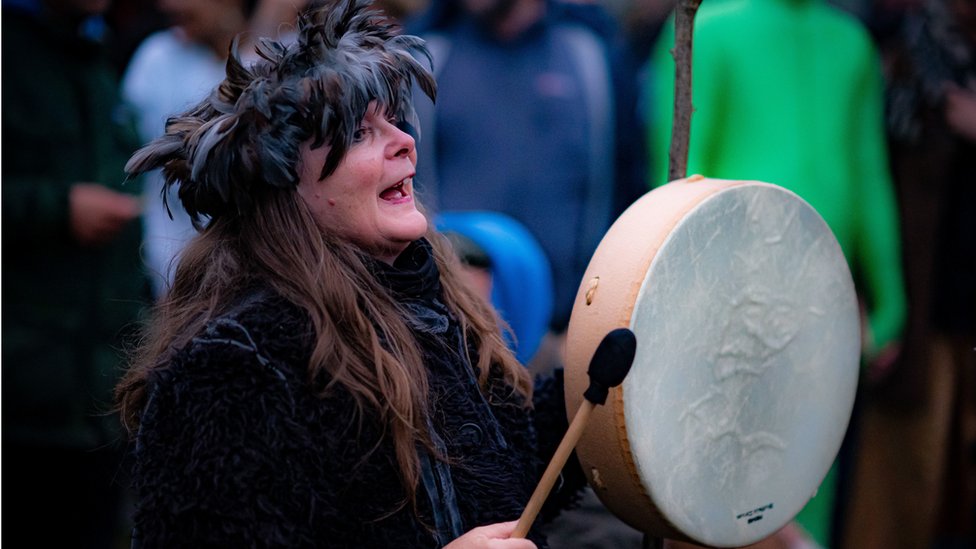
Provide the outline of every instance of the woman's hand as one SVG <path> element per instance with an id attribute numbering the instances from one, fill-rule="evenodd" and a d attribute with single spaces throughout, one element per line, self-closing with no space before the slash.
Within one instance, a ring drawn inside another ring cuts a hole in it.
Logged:
<path id="1" fill-rule="evenodd" d="M 69 193 L 69 225 L 72 233 L 79 243 L 85 246 L 95 247 L 111 242 L 126 226 L 140 215 L 141 206 L 139 200 L 134 196 L 117 192 L 102 185 L 93 183 L 77 183 L 71 186 Z"/>
<path id="2" fill-rule="evenodd" d="M 448 544 L 443 549 L 536 549 L 536 545 L 528 539 L 510 537 L 516 526 L 518 521 L 504 522 L 475 528 Z"/>

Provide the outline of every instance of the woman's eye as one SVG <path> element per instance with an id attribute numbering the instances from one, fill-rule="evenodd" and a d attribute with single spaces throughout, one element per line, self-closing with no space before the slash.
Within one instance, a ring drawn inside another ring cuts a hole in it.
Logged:
<path id="1" fill-rule="evenodd" d="M 356 130 L 353 135 L 353 142 L 359 142 L 365 139 L 367 134 L 369 130 L 367 127 L 363 126 Z"/>

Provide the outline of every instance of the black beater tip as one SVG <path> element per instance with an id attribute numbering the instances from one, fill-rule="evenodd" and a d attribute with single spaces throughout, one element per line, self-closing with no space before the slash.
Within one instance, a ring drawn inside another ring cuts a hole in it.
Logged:
<path id="1" fill-rule="evenodd" d="M 608 333 L 599 344 L 592 358 L 587 372 L 590 378 L 590 385 L 584 393 L 584 398 L 593 403 L 601 405 L 605 403 L 610 388 L 621 384 L 632 366 L 636 351 L 637 342 L 635 334 L 629 328 L 617 328 Z"/>

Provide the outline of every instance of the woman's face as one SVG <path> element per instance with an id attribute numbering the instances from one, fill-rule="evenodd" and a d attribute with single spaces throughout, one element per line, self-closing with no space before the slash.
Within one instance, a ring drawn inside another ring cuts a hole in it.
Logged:
<path id="1" fill-rule="evenodd" d="M 417 210 L 412 187 L 416 161 L 415 143 L 413 138 L 399 129 L 374 102 L 370 106 L 350 147 L 334 172 L 324 179 L 319 178 L 329 147 L 325 146 L 313 150 L 306 143 L 303 150 L 301 178 L 297 189 L 323 230 L 347 239 L 378 259 L 391 264 L 407 245 L 425 234 L 427 227 L 426 217 Z"/>

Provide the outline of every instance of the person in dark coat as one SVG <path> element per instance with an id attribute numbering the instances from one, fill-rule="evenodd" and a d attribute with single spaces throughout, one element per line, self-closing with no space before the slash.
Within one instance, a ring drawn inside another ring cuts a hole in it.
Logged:
<path id="1" fill-rule="evenodd" d="M 565 422 L 557 387 L 548 381 L 535 391 L 527 372 L 508 350 L 490 305 L 461 282 L 459 264 L 443 238 L 432 231 L 414 195 L 415 141 L 402 127 L 414 123 L 409 91 L 415 81 L 428 96 L 435 96 L 434 79 L 412 55 L 426 52 L 420 39 L 400 34 L 363 0 L 341 0 L 307 10 L 299 19 L 297 43 L 262 42 L 259 61 L 246 68 L 235 53 L 228 61 L 227 77 L 209 99 L 169 121 L 165 134 L 136 153 L 127 167 L 132 174 L 162 166 L 168 185 L 179 185 L 179 199 L 201 230 L 181 254 L 172 287 L 155 313 L 143 348 L 118 389 L 120 408 L 134 438 L 135 544 L 140 547 L 502 547 L 514 549 L 546 545 L 537 528 L 528 539 L 508 539 L 539 475 L 536 429 L 550 433 Z"/>

